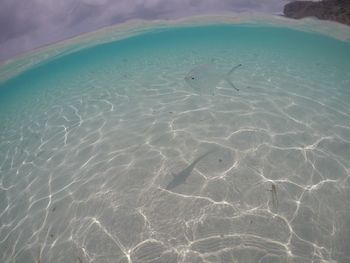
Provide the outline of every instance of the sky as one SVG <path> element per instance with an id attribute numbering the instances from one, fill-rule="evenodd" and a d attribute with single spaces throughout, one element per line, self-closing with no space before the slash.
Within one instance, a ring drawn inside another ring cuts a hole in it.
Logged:
<path id="1" fill-rule="evenodd" d="M 111 25 L 123 22 L 133 18 L 150 19 L 171 19 L 193 15 L 208 14 L 218 14 L 228 12 L 250 12 L 250 11 L 274 14 L 281 14 L 284 6 L 288 0 L 0 0 L 0 61 L 6 60 L 14 56 L 19 53 L 83 33 L 93 31 L 104 26 Z"/>

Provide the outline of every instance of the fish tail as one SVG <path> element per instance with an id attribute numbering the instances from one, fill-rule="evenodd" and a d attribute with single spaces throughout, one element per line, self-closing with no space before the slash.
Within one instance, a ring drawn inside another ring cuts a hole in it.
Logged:
<path id="1" fill-rule="evenodd" d="M 235 70 L 242 66 L 242 64 L 239 64 L 235 66 L 227 73 L 228 76 L 232 74 Z"/>
<path id="2" fill-rule="evenodd" d="M 242 64 L 239 64 L 235 66 L 224 76 L 224 78 L 229 85 L 237 91 L 239 91 L 239 89 L 235 86 L 233 82 L 231 81 L 230 76 L 235 70 L 242 66 Z"/>
<path id="3" fill-rule="evenodd" d="M 228 75 L 225 79 L 228 84 L 237 91 L 239 91 L 239 90 L 233 83 L 229 78 Z"/>

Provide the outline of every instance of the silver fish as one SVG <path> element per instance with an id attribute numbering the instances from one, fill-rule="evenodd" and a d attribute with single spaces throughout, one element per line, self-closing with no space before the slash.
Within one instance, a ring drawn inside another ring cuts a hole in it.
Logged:
<path id="1" fill-rule="evenodd" d="M 200 65 L 190 70 L 184 79 L 185 79 L 186 83 L 190 86 L 196 91 L 202 94 L 211 94 L 215 88 L 221 81 L 225 81 L 234 89 L 238 91 L 240 90 L 233 84 L 229 76 L 237 69 L 243 65 L 239 64 L 233 67 L 231 70 L 224 74 L 220 73 L 219 71 L 213 63 L 206 64 Z"/>
<path id="2" fill-rule="evenodd" d="M 271 192 L 271 201 L 272 207 L 274 211 L 277 211 L 278 207 L 277 191 L 277 188 L 275 184 L 272 184 L 271 187 L 271 189 L 267 190 Z"/>

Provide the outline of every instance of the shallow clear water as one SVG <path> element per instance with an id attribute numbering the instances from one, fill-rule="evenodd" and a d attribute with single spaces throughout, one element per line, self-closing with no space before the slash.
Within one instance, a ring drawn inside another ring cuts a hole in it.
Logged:
<path id="1" fill-rule="evenodd" d="M 350 258 L 350 75 L 350 44 L 323 36 L 279 28 L 222 25 L 157 31 L 80 51 L 42 64 L 0 85 L 0 262 L 349 262 Z M 200 94 L 183 79 L 193 68 L 206 63 L 214 63 L 218 71 L 224 74 L 237 64 L 243 65 L 229 77 L 241 91 L 234 90 L 226 81 L 219 81 L 211 94 Z M 175 177 L 179 182 L 169 187 Z M 194 160 L 209 152 L 203 159 Z"/>

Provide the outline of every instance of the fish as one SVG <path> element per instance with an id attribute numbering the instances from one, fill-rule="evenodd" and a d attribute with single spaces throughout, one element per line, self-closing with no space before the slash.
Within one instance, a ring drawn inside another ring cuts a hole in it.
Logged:
<path id="1" fill-rule="evenodd" d="M 220 72 L 214 64 L 213 62 L 208 64 L 203 64 L 195 67 L 188 72 L 184 79 L 186 83 L 196 91 L 202 94 L 211 94 L 218 84 L 222 81 L 227 82 L 231 87 L 237 91 L 239 90 L 230 79 L 230 75 L 237 69 L 243 65 L 239 64 L 233 67 L 231 70 L 224 74 L 220 73 Z"/>
<path id="2" fill-rule="evenodd" d="M 271 189 L 267 190 L 271 192 L 271 201 L 273 210 L 275 210 L 275 212 L 278 208 L 277 190 L 276 186 L 277 185 L 273 184 L 271 185 Z"/>
<path id="3" fill-rule="evenodd" d="M 180 185 L 185 183 L 187 179 L 191 174 L 191 173 L 195 167 L 196 164 L 205 157 L 213 152 L 214 151 L 210 151 L 202 155 L 197 158 L 189 165 L 177 174 L 173 174 L 173 178 L 168 184 L 166 187 L 166 190 L 171 190 Z"/>

